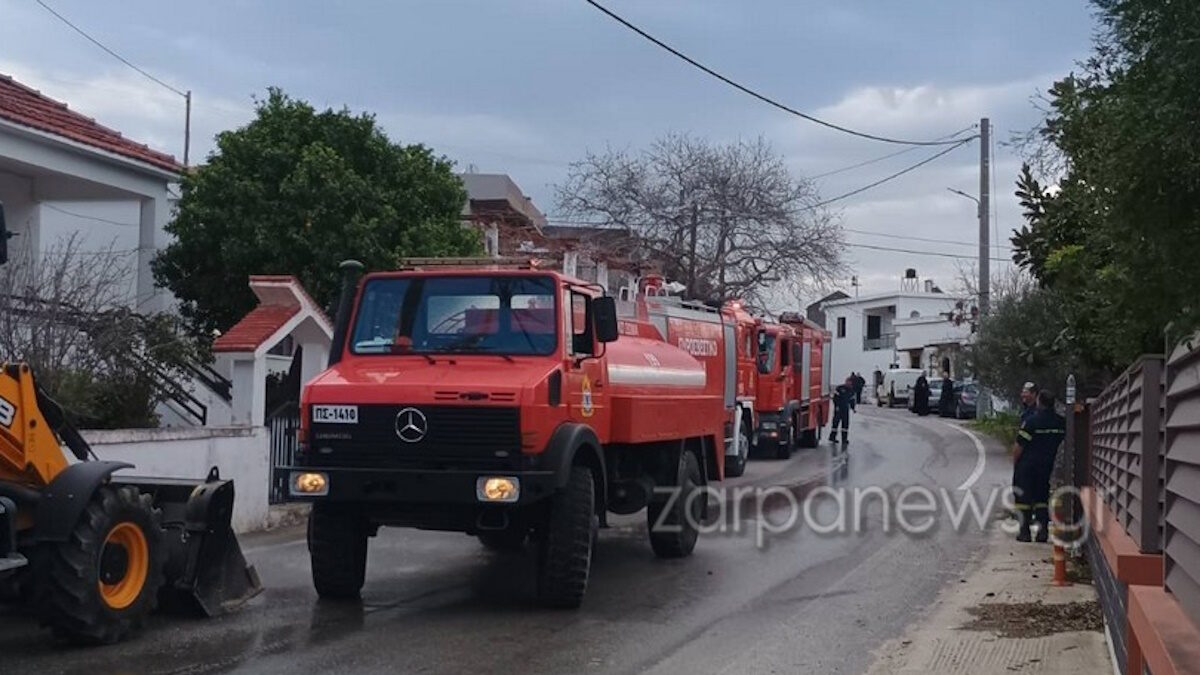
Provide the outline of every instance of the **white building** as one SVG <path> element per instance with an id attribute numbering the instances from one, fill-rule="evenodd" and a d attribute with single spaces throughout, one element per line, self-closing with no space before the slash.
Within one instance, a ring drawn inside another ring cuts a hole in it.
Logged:
<path id="1" fill-rule="evenodd" d="M 955 379 L 963 377 L 962 347 L 971 337 L 969 323 L 957 325 L 950 320 L 959 299 L 941 292 L 930 280 L 920 286 L 913 270 L 910 277 L 906 274 L 900 291 L 853 298 L 834 299 L 820 304 L 826 319 L 825 326 L 832 334 L 832 374 L 836 383 L 853 372 L 859 373 L 871 384 L 873 373 L 894 367 L 925 369 L 930 375 L 939 376 L 947 368 Z"/>

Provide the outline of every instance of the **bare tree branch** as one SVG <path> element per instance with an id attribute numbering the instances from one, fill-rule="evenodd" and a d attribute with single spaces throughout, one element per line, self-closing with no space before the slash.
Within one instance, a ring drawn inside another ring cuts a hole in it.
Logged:
<path id="1" fill-rule="evenodd" d="M 762 300 L 768 286 L 780 286 L 798 295 L 804 290 L 827 283 L 843 271 L 841 229 L 832 214 L 815 206 L 820 198 L 812 182 L 792 176 L 771 145 L 762 139 L 718 145 L 676 133 L 660 140 L 637 156 L 610 149 L 572 164 L 567 180 L 556 190 L 560 213 L 627 229 L 632 233 L 644 261 L 656 263 L 668 277 L 685 283 L 692 298 L 719 301 L 740 297 L 755 302 Z"/>

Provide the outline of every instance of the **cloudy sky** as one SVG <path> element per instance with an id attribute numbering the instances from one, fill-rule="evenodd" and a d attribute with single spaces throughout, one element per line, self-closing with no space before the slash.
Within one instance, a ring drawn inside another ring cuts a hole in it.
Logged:
<path id="1" fill-rule="evenodd" d="M 192 161 L 211 151 L 213 133 L 248 121 L 255 97 L 273 85 L 315 104 L 373 111 L 395 140 L 426 143 L 468 169 L 509 173 L 547 214 L 554 214 L 554 185 L 562 181 L 568 164 L 589 149 L 642 147 L 668 131 L 687 132 L 717 141 L 763 136 L 772 141 L 798 175 L 818 175 L 903 149 L 834 132 L 768 107 L 681 63 L 578 0 L 401 0 L 367 2 L 213 0 L 202 2 L 44 0 L 52 7 L 134 63 L 175 87 L 194 91 Z M 989 115 L 995 128 L 998 241 L 1002 247 L 1020 215 L 1011 188 L 1020 160 L 1002 141 L 1036 123 L 1038 116 L 1029 99 L 1087 55 L 1094 24 L 1085 0 L 740 0 L 606 0 L 607 7 L 707 64 L 800 110 L 873 134 L 920 140 L 951 134 Z M 865 292 L 893 290 L 906 266 L 950 288 L 960 262 L 953 258 L 874 250 L 862 245 L 971 257 L 977 233 L 974 204 L 945 188 L 978 192 L 978 144 L 974 142 L 923 168 L 839 204 L 851 262 Z M 184 107 L 181 98 L 125 67 L 61 23 L 33 0 L 0 0 L 0 70 L 141 141 L 181 157 Z M 936 151 L 919 148 L 896 157 L 819 180 L 823 197 L 844 194 L 912 164 Z"/>

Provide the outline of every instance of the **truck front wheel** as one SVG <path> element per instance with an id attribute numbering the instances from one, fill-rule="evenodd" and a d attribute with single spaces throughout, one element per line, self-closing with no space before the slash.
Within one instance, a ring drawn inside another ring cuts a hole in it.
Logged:
<path id="1" fill-rule="evenodd" d="M 595 495 L 592 470 L 585 466 L 572 466 L 566 486 L 551 498 L 544 529 L 539 538 L 538 573 L 538 595 L 541 602 L 549 606 L 563 608 L 579 608 L 587 586 L 598 518 L 595 509 Z"/>
<path id="2" fill-rule="evenodd" d="M 314 587 L 321 598 L 335 600 L 355 600 L 360 598 L 361 589 L 364 584 L 367 554 L 368 527 L 361 514 L 352 509 L 331 504 L 315 504 L 309 516 L 308 529 L 308 543 Z"/>
<path id="3" fill-rule="evenodd" d="M 725 475 L 728 477 L 739 477 L 744 474 L 748 458 L 750 447 L 750 438 L 747 428 L 744 424 L 739 426 L 737 432 L 732 440 L 737 444 L 735 455 L 726 455 Z"/>
<path id="4" fill-rule="evenodd" d="M 701 490 L 702 478 L 699 463 L 694 453 L 681 448 L 673 488 L 679 488 L 666 495 L 656 495 L 649 505 L 647 511 L 649 535 L 652 548 L 659 558 L 681 558 L 690 555 L 695 548 L 706 495 Z"/>

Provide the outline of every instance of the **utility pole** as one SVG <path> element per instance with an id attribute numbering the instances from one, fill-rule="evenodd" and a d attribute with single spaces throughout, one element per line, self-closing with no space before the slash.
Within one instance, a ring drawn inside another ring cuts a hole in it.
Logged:
<path id="1" fill-rule="evenodd" d="M 990 201 L 990 120 L 985 117 L 980 120 L 980 191 L 978 219 L 979 223 L 979 313 L 981 318 L 989 313 L 990 305 Z"/>
<path id="2" fill-rule="evenodd" d="M 990 215 L 990 134 L 990 120 L 984 116 L 980 122 L 980 192 L 978 220 L 979 226 L 979 321 L 983 321 L 990 309 Z M 991 391 L 981 383 L 977 403 L 976 416 L 981 419 L 991 414 Z"/>
<path id="3" fill-rule="evenodd" d="M 190 141 L 191 129 L 191 119 L 192 93 L 189 89 L 185 95 L 185 143 L 183 157 L 183 164 L 186 169 L 189 165 Z"/>

